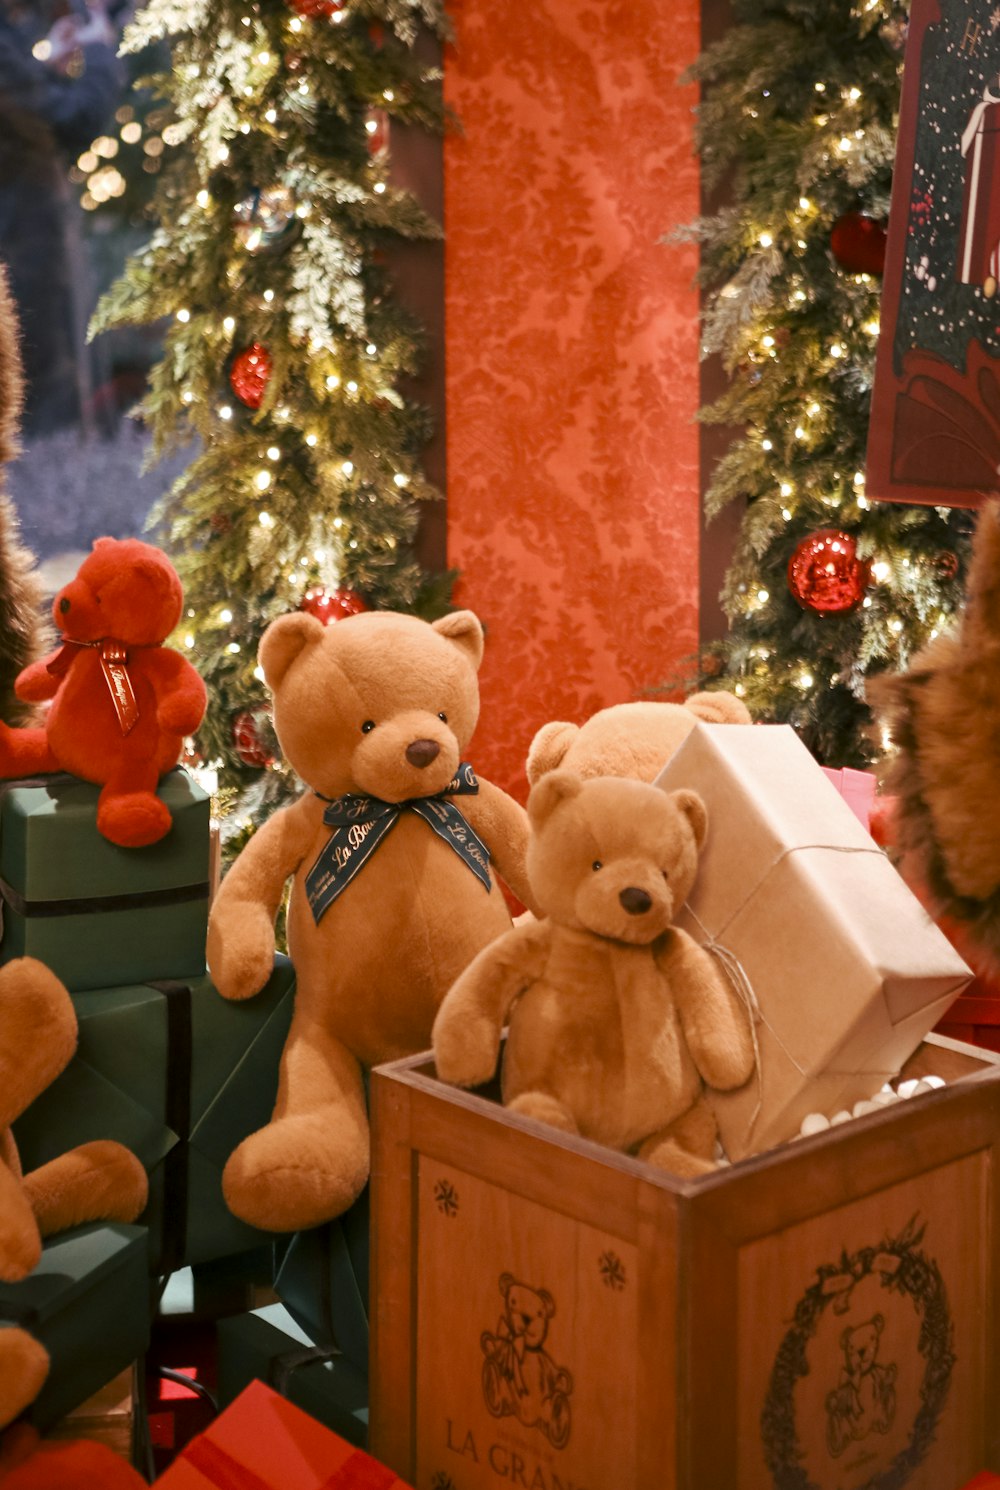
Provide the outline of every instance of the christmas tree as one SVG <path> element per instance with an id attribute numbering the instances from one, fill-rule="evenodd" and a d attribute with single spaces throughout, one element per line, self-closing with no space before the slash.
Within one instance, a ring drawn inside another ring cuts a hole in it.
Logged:
<path id="1" fill-rule="evenodd" d="M 721 599 L 730 623 L 729 637 L 701 660 L 706 672 L 730 677 L 757 719 L 792 723 L 819 758 L 832 765 L 865 766 L 884 749 L 865 702 L 865 678 L 876 671 L 905 667 L 909 655 L 945 625 L 961 597 L 972 517 L 962 510 L 882 504 L 865 496 L 864 465 L 906 19 L 888 0 L 735 0 L 733 26 L 703 54 L 691 72 L 705 87 L 697 131 L 703 170 L 710 186 L 725 182 L 723 206 L 690 229 L 702 246 L 703 279 L 708 289 L 704 335 L 705 353 L 720 354 L 731 380 L 724 394 L 700 415 L 707 422 L 735 426 L 740 431 L 716 467 L 706 501 L 709 515 L 742 498 L 747 505 Z"/>
<path id="2" fill-rule="evenodd" d="M 393 118 L 440 129 L 444 117 L 437 73 L 417 56 L 420 27 L 443 36 L 447 25 L 438 0 L 152 0 L 124 33 L 127 53 L 171 37 L 172 68 L 152 82 L 172 113 L 157 133 L 164 147 L 154 206 L 159 226 L 97 309 L 94 331 L 170 320 L 141 410 L 158 456 L 193 438 L 193 457 L 155 514 L 159 532 L 184 581 L 187 609 L 180 639 L 209 686 L 210 709 L 197 744 L 203 757 L 223 763 L 222 783 L 242 790 L 238 827 L 248 827 L 293 788 L 277 761 L 256 656 L 260 634 L 273 617 L 301 606 L 327 622 L 362 608 L 427 609 L 442 604 L 441 582 L 423 573 L 413 554 L 418 500 L 438 495 L 420 472 L 420 452 L 428 432 L 426 413 L 405 399 L 399 385 L 418 363 L 418 331 L 392 298 L 384 257 L 394 239 L 440 235 L 416 201 L 388 180 L 388 136 Z"/>

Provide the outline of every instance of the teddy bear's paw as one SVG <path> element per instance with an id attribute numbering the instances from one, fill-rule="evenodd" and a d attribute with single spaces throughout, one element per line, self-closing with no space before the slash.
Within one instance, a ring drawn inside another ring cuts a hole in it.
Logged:
<path id="1" fill-rule="evenodd" d="M 256 995 L 270 978 L 274 966 L 275 940 L 273 926 L 267 914 L 261 907 L 233 907 L 225 922 L 217 917 L 210 918 L 206 952 L 208 969 L 213 983 L 220 995 L 230 1000 L 240 1000 Z"/>
<path id="2" fill-rule="evenodd" d="M 713 1172 L 717 1167 L 714 1162 L 703 1158 L 683 1148 L 674 1139 L 666 1139 L 647 1150 L 640 1151 L 640 1157 L 656 1167 L 682 1178 L 692 1178 Z"/>
<path id="3" fill-rule="evenodd" d="M 369 1176 L 368 1130 L 346 1120 L 342 1124 L 327 1111 L 322 1115 L 288 1117 L 277 1121 L 249 1136 L 232 1154 L 223 1172 L 223 1191 L 228 1206 L 236 1216 L 261 1230 L 283 1232 L 312 1228 L 345 1212 L 360 1194 Z"/>
<path id="4" fill-rule="evenodd" d="M 37 1396 L 45 1380 L 49 1367 L 49 1358 L 43 1346 L 20 1328 L 13 1327 L 0 1330 L 0 1428 L 4 1427 L 20 1414 Z"/>
<path id="5" fill-rule="evenodd" d="M 540 1121 L 574 1135 L 579 1133 L 579 1127 L 569 1108 L 555 1097 L 543 1092 L 533 1091 L 522 1093 L 506 1104 L 508 1111 Z"/>
<path id="6" fill-rule="evenodd" d="M 154 792 L 135 792 L 107 795 L 106 787 L 98 804 L 97 826 L 100 833 L 110 841 L 124 847 L 141 847 L 157 842 L 169 832 L 173 821 L 169 809 Z"/>
<path id="7" fill-rule="evenodd" d="M 144 1166 L 131 1151 L 114 1140 L 97 1140 L 79 1146 L 55 1158 L 24 1177 L 24 1188 L 44 1237 L 90 1221 L 104 1220 L 132 1223 L 144 1209 L 148 1196 L 148 1184 Z"/>
<path id="8" fill-rule="evenodd" d="M 443 1080 L 459 1087 L 474 1087 L 488 1082 L 495 1073 L 499 1049 L 499 1032 L 485 1019 L 467 1015 L 439 1018 L 434 1027 L 432 1038 L 437 1075 Z"/>

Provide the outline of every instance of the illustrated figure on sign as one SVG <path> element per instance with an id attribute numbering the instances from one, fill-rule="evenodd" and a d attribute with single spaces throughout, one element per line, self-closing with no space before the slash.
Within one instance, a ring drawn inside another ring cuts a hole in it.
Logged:
<path id="1" fill-rule="evenodd" d="M 963 200 L 956 272 L 959 282 L 967 284 L 981 284 L 987 298 L 995 295 L 1000 274 L 1000 78 L 995 78 L 984 89 L 982 98 L 974 107 L 961 140 L 961 152 L 965 162 Z"/>
<path id="2" fill-rule="evenodd" d="M 497 1417 L 513 1415 L 526 1427 L 539 1427 L 556 1449 L 564 1447 L 570 1436 L 571 1416 L 569 1397 L 574 1385 L 569 1371 L 556 1365 L 544 1347 L 550 1320 L 555 1312 L 555 1302 L 547 1289 L 536 1290 L 503 1272 L 498 1283 L 506 1305 L 495 1332 L 483 1331 L 480 1342 L 485 1356 L 482 1379 L 485 1401 L 490 1413 Z"/>
<path id="3" fill-rule="evenodd" d="M 884 1317 L 879 1312 L 865 1323 L 845 1329 L 840 1337 L 845 1359 L 839 1385 L 827 1394 L 827 1442 L 830 1454 L 838 1457 L 851 1442 L 862 1440 L 875 1431 L 884 1435 L 892 1425 L 896 1409 L 895 1383 L 897 1371 L 896 1364 L 877 1364 L 879 1340 L 884 1326 Z"/>

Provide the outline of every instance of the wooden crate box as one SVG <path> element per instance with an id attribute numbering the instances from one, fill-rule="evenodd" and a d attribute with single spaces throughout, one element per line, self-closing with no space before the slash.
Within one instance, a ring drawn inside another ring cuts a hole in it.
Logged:
<path id="1" fill-rule="evenodd" d="M 685 1181 L 506 1111 L 488 1096 L 461 1092 L 438 1081 L 427 1055 L 383 1066 L 373 1075 L 373 1218 L 371 1451 L 419 1490 L 832 1490 L 957 1490 L 984 1467 L 1000 1468 L 997 1356 L 1000 1338 L 997 1272 L 1000 1057 L 930 1035 L 904 1074 L 941 1074 L 950 1085 L 702 1178 Z"/>

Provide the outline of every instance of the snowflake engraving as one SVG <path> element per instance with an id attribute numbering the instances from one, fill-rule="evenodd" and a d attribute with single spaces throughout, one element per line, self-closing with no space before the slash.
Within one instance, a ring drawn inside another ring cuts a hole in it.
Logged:
<path id="1" fill-rule="evenodd" d="M 445 1180 L 439 1180 L 434 1187 L 434 1198 L 439 1209 L 445 1216 L 452 1217 L 457 1214 L 459 1207 L 459 1199 L 458 1192 L 450 1182 Z"/>
<path id="2" fill-rule="evenodd" d="M 603 1253 L 599 1260 L 599 1269 L 602 1279 L 606 1286 L 614 1290 L 620 1291 L 624 1289 L 626 1282 L 626 1273 L 624 1264 L 615 1252 L 608 1250 Z"/>

